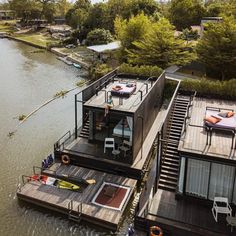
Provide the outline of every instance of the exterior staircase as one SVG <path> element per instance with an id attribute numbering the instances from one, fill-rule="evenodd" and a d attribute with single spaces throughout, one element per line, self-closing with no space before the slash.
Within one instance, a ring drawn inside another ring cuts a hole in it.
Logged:
<path id="1" fill-rule="evenodd" d="M 182 130 L 189 103 L 189 98 L 187 97 L 177 96 L 174 101 L 173 107 L 168 121 L 167 126 L 166 134 L 164 135 L 165 141 L 162 142 L 162 151 L 161 170 L 159 182 L 159 188 L 169 191 L 175 191 L 177 186 L 179 171 L 180 157 L 179 159 L 178 149 L 179 141 L 181 137 Z"/>
<path id="2" fill-rule="evenodd" d="M 89 136 L 89 119 L 87 119 L 87 120 L 82 128 L 80 132 L 79 137 L 83 138 L 87 138 L 88 140 Z"/>

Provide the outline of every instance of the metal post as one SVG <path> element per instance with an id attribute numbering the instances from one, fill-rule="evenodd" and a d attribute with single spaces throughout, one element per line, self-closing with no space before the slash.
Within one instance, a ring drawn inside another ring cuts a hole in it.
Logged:
<path id="1" fill-rule="evenodd" d="M 78 136 L 77 129 L 78 131 L 77 122 L 77 93 L 75 96 L 75 138 L 76 140 Z"/>
<path id="2" fill-rule="evenodd" d="M 138 116 L 139 120 L 140 118 L 142 122 L 142 135 L 141 133 L 142 137 L 141 135 L 142 142 L 141 149 L 141 158 L 142 160 L 143 152 L 143 119 L 145 119 L 141 116 Z"/>

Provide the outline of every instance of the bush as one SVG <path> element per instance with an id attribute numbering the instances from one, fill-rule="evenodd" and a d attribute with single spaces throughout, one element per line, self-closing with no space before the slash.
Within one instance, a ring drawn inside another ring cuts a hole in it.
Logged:
<path id="1" fill-rule="evenodd" d="M 98 28 L 99 29 L 95 29 L 89 32 L 87 36 L 86 43 L 88 45 L 93 45 L 106 44 L 113 41 L 113 38 L 109 30 L 102 29 Z"/>
<path id="2" fill-rule="evenodd" d="M 224 81 L 214 80 L 215 81 L 205 79 L 199 80 L 188 79 L 182 81 L 181 84 L 180 88 L 185 91 L 197 91 L 197 94 L 207 97 L 212 97 L 226 99 L 236 99 L 236 79 L 232 79 L 228 81 Z"/>
<path id="3" fill-rule="evenodd" d="M 111 71 L 112 71 L 112 67 L 111 69 L 107 64 L 96 64 L 92 66 L 91 66 L 89 70 L 89 79 L 92 80 L 96 80 L 100 78 Z"/>
<path id="4" fill-rule="evenodd" d="M 133 66 L 129 64 L 124 63 L 118 68 L 118 72 L 121 73 L 123 73 L 132 75 L 143 76 L 148 76 L 148 77 L 152 76 L 159 77 L 163 71 L 162 69 L 157 66 L 144 66 L 146 65 L 140 66 Z"/>

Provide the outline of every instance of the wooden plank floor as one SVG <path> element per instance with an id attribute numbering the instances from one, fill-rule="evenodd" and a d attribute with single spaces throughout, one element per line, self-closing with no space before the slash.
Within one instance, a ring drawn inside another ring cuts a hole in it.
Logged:
<path id="1" fill-rule="evenodd" d="M 116 230 L 126 206 L 130 199 L 134 191 L 137 181 L 135 180 L 91 170 L 85 168 L 69 165 L 61 165 L 60 163 L 56 163 L 49 169 L 54 171 L 58 176 L 63 174 L 76 177 L 80 177 L 84 179 L 96 179 L 96 184 L 89 185 L 81 192 L 75 192 L 63 189 L 59 189 L 55 187 L 45 185 L 38 182 L 29 182 L 22 186 L 21 191 L 17 192 L 18 197 L 24 200 L 32 202 L 37 204 L 38 201 L 47 208 L 52 208 L 56 210 L 60 209 L 62 212 L 67 213 L 68 211 L 68 204 L 72 199 L 74 202 L 74 209 L 77 209 L 77 207 L 82 201 L 82 219 L 86 220 L 87 219 L 91 219 L 96 223 L 109 228 Z M 130 193 L 127 199 L 126 203 L 121 211 L 114 210 L 102 207 L 96 205 L 91 203 L 91 201 L 99 189 L 103 182 L 114 183 L 120 185 L 129 186 L 131 189 Z M 47 173 L 52 173 L 51 171 Z"/>
<path id="2" fill-rule="evenodd" d="M 154 197 L 150 206 L 148 215 L 146 219 L 154 220 L 158 217 L 168 220 L 174 224 L 174 222 L 179 222 L 189 226 L 191 229 L 191 226 L 211 232 L 213 233 L 208 235 L 230 235 L 230 231 L 230 227 L 228 227 L 225 219 L 225 215 L 219 215 L 219 219 L 216 223 L 213 217 L 211 210 L 211 206 L 207 206 L 196 203 L 186 199 L 182 199 L 176 200 L 175 197 L 175 193 L 159 189 Z M 235 233 L 231 235 L 236 235 L 236 231 Z"/>
<path id="3" fill-rule="evenodd" d="M 122 110 L 125 111 L 129 111 L 133 112 L 138 108 L 137 103 L 142 100 L 139 100 L 140 96 L 140 93 L 136 92 L 139 90 L 145 91 L 146 88 L 144 84 L 145 80 L 135 80 L 136 84 L 136 90 L 130 97 L 126 98 L 124 96 L 123 100 L 123 104 L 121 106 L 119 103 L 119 97 L 115 96 L 113 96 L 114 107 L 112 109 Z M 104 91 L 100 91 L 99 90 L 98 95 L 94 95 L 91 99 L 86 102 L 85 105 L 90 106 L 101 107 L 103 108 L 105 104 L 105 93 Z M 115 82 L 110 82 L 107 86 L 107 88 L 102 88 L 107 92 L 113 91 L 112 90 L 112 88 L 116 86 L 116 85 L 120 82 L 115 80 Z M 134 82 L 134 80 L 132 79 L 118 79 L 122 82 Z M 151 83 L 149 82 L 147 82 L 150 89 Z M 147 93 L 145 92 L 142 94 L 144 95 Z M 135 105 L 137 106 L 132 106 Z"/>
<path id="4" fill-rule="evenodd" d="M 236 153 L 235 149 L 231 150 L 232 135 L 228 133 L 217 132 L 213 132 L 212 138 L 212 142 L 211 146 L 206 146 L 207 132 L 202 128 L 187 126 L 187 132 L 183 136 L 180 141 L 179 150 L 182 151 L 190 152 L 225 158 L 236 159 Z M 232 109 L 236 112 L 236 103 L 232 101 L 227 101 L 210 99 L 202 98 L 195 98 L 192 109 L 191 115 L 190 124 L 195 125 L 203 126 L 203 120 L 205 116 L 205 112 L 207 106 L 219 108 Z"/>

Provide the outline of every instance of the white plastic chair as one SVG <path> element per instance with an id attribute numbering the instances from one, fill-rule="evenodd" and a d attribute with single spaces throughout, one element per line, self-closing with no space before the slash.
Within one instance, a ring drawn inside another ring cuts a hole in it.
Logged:
<path id="1" fill-rule="evenodd" d="M 105 138 L 104 147 L 104 153 L 106 153 L 106 148 L 112 148 L 114 152 L 115 148 L 115 143 L 114 138 Z"/>
<path id="2" fill-rule="evenodd" d="M 227 215 L 232 216 L 232 209 L 229 204 L 228 202 L 228 198 L 222 197 L 214 197 L 214 201 L 212 209 L 212 213 L 214 218 L 217 223 L 218 221 L 218 213 L 222 214 L 226 214 Z"/>

